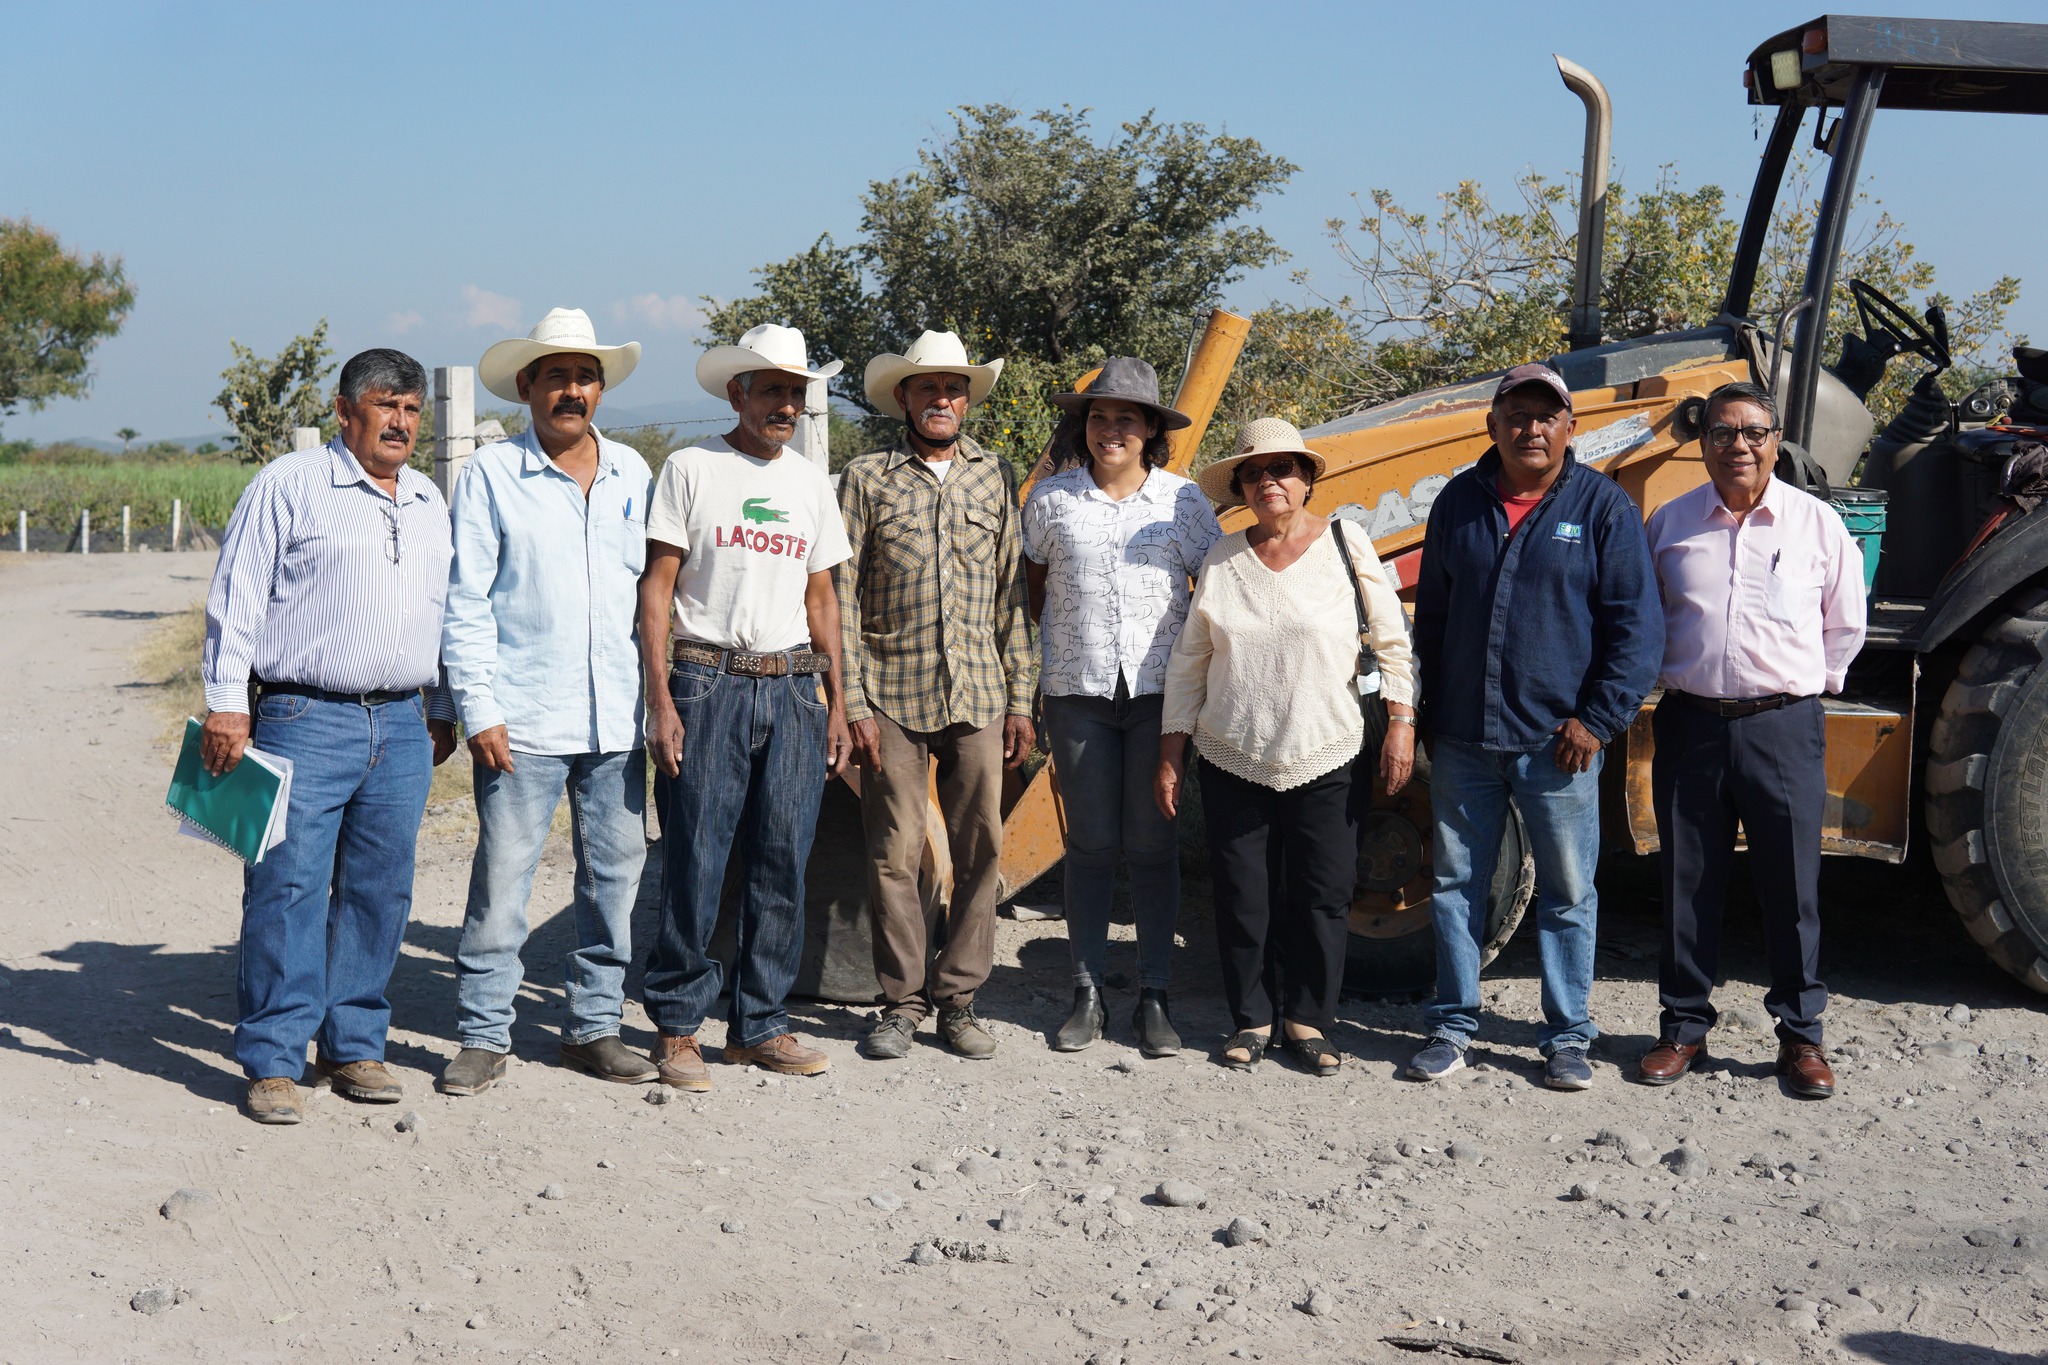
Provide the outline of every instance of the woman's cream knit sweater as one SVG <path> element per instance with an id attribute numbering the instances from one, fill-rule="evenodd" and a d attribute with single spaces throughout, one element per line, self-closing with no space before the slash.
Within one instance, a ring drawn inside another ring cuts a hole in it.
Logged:
<path id="1" fill-rule="evenodd" d="M 1364 730 L 1354 683 L 1358 646 L 1355 606 L 1339 550 L 1327 530 L 1292 565 L 1276 573 L 1256 556 L 1242 531 L 1221 538 L 1207 557 L 1191 601 L 1186 625 L 1169 656 L 1161 732 L 1190 734 L 1201 757 L 1240 778 L 1278 791 L 1296 787 L 1349 763 L 1359 752 Z M 1406 622 L 1399 602 L 1362 528 L 1351 522 L 1344 527 L 1365 598 L 1370 641 L 1381 671 L 1384 700 L 1411 705 L 1414 700 L 1414 671 Z"/>

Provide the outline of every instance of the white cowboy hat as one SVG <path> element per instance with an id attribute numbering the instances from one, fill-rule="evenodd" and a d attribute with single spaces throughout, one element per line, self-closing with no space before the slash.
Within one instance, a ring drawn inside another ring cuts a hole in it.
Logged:
<path id="1" fill-rule="evenodd" d="M 548 355 L 566 353 L 591 355 L 602 364 L 607 391 L 625 380 L 636 367 L 642 348 L 637 341 L 607 347 L 597 344 L 590 319 L 583 310 L 556 308 L 547 313 L 525 338 L 501 341 L 488 348 L 478 364 L 478 378 L 491 394 L 513 403 L 522 402 L 517 389 L 517 374 L 534 361 Z"/>
<path id="2" fill-rule="evenodd" d="M 896 387 L 908 377 L 931 373 L 961 374 L 967 381 L 969 406 L 979 405 L 994 387 L 1005 363 L 1000 358 L 980 366 L 969 364 L 963 343 L 955 333 L 925 330 L 902 356 L 887 352 L 870 360 L 864 372 L 864 388 L 869 402 L 882 414 L 904 419 L 908 416 L 894 394 Z"/>
<path id="3" fill-rule="evenodd" d="M 801 330 L 766 322 L 745 332 L 736 345 L 717 346 L 705 352 L 697 361 L 695 373 L 700 386 L 719 399 L 727 398 L 727 382 L 744 373 L 772 369 L 805 376 L 813 380 L 828 379 L 838 374 L 844 363 L 836 359 L 815 370 L 809 368 L 806 342 Z"/>
<path id="4" fill-rule="evenodd" d="M 1222 510 L 1244 502 L 1239 491 L 1232 487 L 1232 477 L 1238 465 L 1249 457 L 1285 453 L 1303 457 L 1312 464 L 1314 477 L 1320 479 L 1327 465 L 1324 457 L 1306 446 L 1297 428 L 1283 419 L 1266 417 L 1251 420 L 1241 429 L 1232 454 L 1218 459 L 1200 472 L 1198 482 L 1203 492 Z"/>

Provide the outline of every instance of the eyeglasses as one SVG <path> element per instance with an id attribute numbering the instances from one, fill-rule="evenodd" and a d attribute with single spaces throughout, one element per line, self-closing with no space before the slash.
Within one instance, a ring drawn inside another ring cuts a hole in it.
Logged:
<path id="1" fill-rule="evenodd" d="M 1275 482 L 1298 476 L 1300 469 L 1299 462 L 1289 456 L 1265 465 L 1242 463 L 1235 468 L 1234 479 L 1241 486 L 1255 486 L 1270 476 Z"/>
<path id="2" fill-rule="evenodd" d="M 395 505 L 380 502 L 379 506 L 387 525 L 389 537 L 384 546 L 387 559 L 391 564 L 400 564 L 402 557 L 402 547 L 401 524 Z"/>
<path id="3" fill-rule="evenodd" d="M 1717 424 L 1706 431 L 1706 441 L 1713 448 L 1719 450 L 1732 449 L 1739 435 L 1751 448 L 1761 447 L 1765 441 L 1780 429 L 1774 427 L 1756 426 L 1737 427 Z"/>

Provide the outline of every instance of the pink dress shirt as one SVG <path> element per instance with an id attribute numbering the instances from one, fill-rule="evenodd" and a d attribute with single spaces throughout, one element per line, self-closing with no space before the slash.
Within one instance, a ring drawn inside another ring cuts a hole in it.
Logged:
<path id="1" fill-rule="evenodd" d="M 1841 691 L 1848 665 L 1863 643 L 1867 623 L 1861 551 L 1832 506 L 1775 478 L 1748 517 L 1737 520 L 1710 482 L 1662 505 L 1648 522 L 1648 540 L 1661 589 L 1667 634 L 1659 685 L 1705 697 L 1743 700 L 1783 693 L 1800 697 Z"/>

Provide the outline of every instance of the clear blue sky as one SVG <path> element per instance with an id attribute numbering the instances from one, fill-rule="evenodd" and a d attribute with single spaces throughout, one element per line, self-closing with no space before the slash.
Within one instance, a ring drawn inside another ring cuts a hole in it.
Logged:
<path id="1" fill-rule="evenodd" d="M 1717 182 L 1742 195 L 1752 179 L 1761 122 L 1742 100 L 1740 61 L 1756 42 L 1818 13 L 1818 3 L 1338 4 L 859 4 L 720 5 L 84 3 L 9 7 L 5 99 L 15 131 L 0 148 L 0 215 L 31 215 L 76 248 L 122 255 L 140 297 L 123 334 L 98 350 L 93 396 L 7 419 L 7 437 L 189 436 L 220 426 L 209 407 L 233 337 L 267 355 L 326 315 L 338 354 L 391 343 L 432 365 L 467 363 L 556 304 L 586 307 L 605 338 L 643 341 L 643 367 L 611 397 L 621 407 L 691 399 L 696 297 L 747 292 L 750 268 L 803 248 L 821 231 L 852 237 L 865 184 L 900 173 L 962 103 L 1089 106 L 1103 127 L 1146 111 L 1253 137 L 1303 168 L 1257 219 L 1333 293 L 1345 284 L 1322 225 L 1375 185 L 1418 205 L 1467 176 L 1504 192 L 1519 171 L 1577 168 L 1582 114 L 1549 62 L 1556 50 L 1600 73 L 1614 95 L 1618 174 L 1641 185 L 1673 161 L 1684 184 Z M 2034 173 L 2048 161 L 2048 119 L 1883 115 L 1865 163 L 1869 182 L 1958 294 L 2010 269 L 2029 283 L 2014 321 L 2038 339 L 2048 334 L 2048 273 Z M 2047 18 L 2038 2 L 1885 0 L 1885 10 L 2016 20 Z M 1233 289 L 1240 308 L 1297 294 L 1281 267 Z"/>

